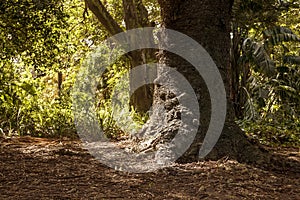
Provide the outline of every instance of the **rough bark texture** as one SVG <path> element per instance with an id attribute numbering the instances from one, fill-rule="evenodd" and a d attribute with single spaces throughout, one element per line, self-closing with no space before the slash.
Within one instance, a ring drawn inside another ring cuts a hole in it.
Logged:
<path id="1" fill-rule="evenodd" d="M 228 76 L 230 65 L 230 25 L 232 0 L 218 0 L 214 1 L 208 0 L 187 0 L 183 1 L 177 0 L 160 0 L 163 25 L 166 28 L 176 30 L 189 36 L 201 44 L 209 53 L 215 62 L 223 78 L 227 92 L 229 91 Z M 198 153 L 203 139 L 206 133 L 210 120 L 210 97 L 205 83 L 201 77 L 188 62 L 176 55 L 166 52 L 162 52 L 160 62 L 174 68 L 186 77 L 192 86 L 198 98 L 201 116 L 200 125 L 196 138 L 187 152 L 181 157 L 179 161 L 183 162 L 198 161 Z M 228 104 L 227 115 L 227 120 L 221 136 L 217 144 L 211 153 L 205 158 L 212 159 L 217 159 L 228 156 L 228 157 L 247 162 L 258 162 L 263 154 L 260 149 L 250 143 L 247 138 L 238 126 L 233 121 L 234 116 L 231 104 Z M 173 96 L 169 93 L 167 89 L 163 87 L 158 87 L 156 91 L 155 102 L 162 105 L 166 108 L 169 107 L 168 111 L 165 115 L 166 120 L 170 125 L 160 128 L 165 135 L 174 136 L 178 127 L 178 117 L 181 113 L 178 113 L 178 106 Z M 164 40 L 167 40 L 169 34 L 163 33 Z M 159 135 L 163 140 L 167 137 Z M 164 74 L 159 72 L 159 78 Z M 170 108 L 170 102 L 175 102 L 171 104 Z"/>

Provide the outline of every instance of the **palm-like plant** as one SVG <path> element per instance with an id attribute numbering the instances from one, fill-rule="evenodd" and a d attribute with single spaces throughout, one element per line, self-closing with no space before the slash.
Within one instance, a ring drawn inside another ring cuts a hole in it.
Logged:
<path id="1" fill-rule="evenodd" d="M 283 42 L 300 42 L 300 38 L 289 29 L 284 27 L 278 27 L 280 26 L 263 31 L 263 40 L 259 42 L 255 42 L 250 38 L 245 39 L 243 45 L 243 49 L 245 56 L 241 59 L 247 59 L 252 62 L 258 71 L 263 73 L 268 76 L 276 74 L 275 65 L 275 61 L 271 57 L 272 48 L 277 45 L 281 45 L 288 52 L 288 47 L 284 46 Z M 281 58 L 287 63 L 299 64 L 300 60 L 300 56 L 285 56 Z"/>
<path id="2" fill-rule="evenodd" d="M 289 29 L 284 27 L 274 27 L 262 32 L 263 39 L 259 42 L 257 42 L 250 38 L 245 39 L 243 43 L 243 52 L 239 63 L 243 64 L 247 63 L 251 68 L 249 77 L 247 80 L 248 87 L 243 89 L 247 100 L 243 104 L 244 118 L 253 119 L 259 119 L 255 117 L 260 116 L 261 119 L 269 121 L 275 124 L 281 124 L 287 121 L 294 126 L 296 121 L 299 121 L 300 117 L 300 56 L 295 55 L 291 55 L 289 48 L 286 46 L 295 46 L 295 42 L 300 42 L 300 37 L 298 36 Z"/>

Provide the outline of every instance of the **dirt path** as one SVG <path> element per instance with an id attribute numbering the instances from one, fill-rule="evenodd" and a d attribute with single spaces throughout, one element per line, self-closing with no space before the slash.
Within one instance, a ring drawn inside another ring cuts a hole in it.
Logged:
<path id="1" fill-rule="evenodd" d="M 284 166 L 270 170 L 257 168 L 226 159 L 215 162 L 202 162 L 183 165 L 176 164 L 172 167 L 145 174 L 132 174 L 116 171 L 106 167 L 94 159 L 85 150 L 81 149 L 79 141 L 63 141 L 23 137 L 24 138 L 0 139 L 0 199 L 14 200 L 29 199 L 53 199 L 57 200 L 74 199 L 223 199 L 276 199 L 295 200 L 300 199 L 300 156 L 299 149 L 284 149 L 276 150 L 277 153 L 294 160 L 294 164 L 290 166 Z"/>

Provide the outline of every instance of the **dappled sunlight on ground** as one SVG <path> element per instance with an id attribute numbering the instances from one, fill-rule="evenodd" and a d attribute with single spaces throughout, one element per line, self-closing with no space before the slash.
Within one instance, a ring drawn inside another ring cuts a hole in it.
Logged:
<path id="1" fill-rule="evenodd" d="M 81 141 L 45 139 L 26 137 L 9 139 L 1 139 L 0 150 L 0 199 L 294 199 L 299 199 L 300 189 L 300 172 L 299 167 L 300 156 L 299 149 L 275 149 L 277 153 L 295 160 L 294 165 L 284 165 L 280 168 L 271 169 L 254 167 L 224 158 L 223 160 L 202 162 L 186 164 L 179 164 L 150 173 L 140 174 L 132 174 L 113 170 L 101 164 L 79 146 Z"/>

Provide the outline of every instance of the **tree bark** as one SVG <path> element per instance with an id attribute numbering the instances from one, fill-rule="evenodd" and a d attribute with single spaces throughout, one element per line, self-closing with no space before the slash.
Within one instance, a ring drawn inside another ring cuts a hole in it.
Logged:
<path id="1" fill-rule="evenodd" d="M 231 64 L 229 73 L 230 75 L 229 83 L 230 93 L 230 99 L 233 103 L 233 107 L 235 112 L 235 117 L 242 120 L 245 116 L 245 106 L 248 98 L 247 95 L 247 91 L 249 91 L 249 86 L 248 82 L 251 72 L 249 63 L 244 61 L 240 62 L 241 56 L 242 58 L 242 53 L 243 39 L 248 31 L 238 26 L 238 24 L 234 19 L 232 23 L 232 28 L 231 32 L 232 32 L 231 44 L 230 59 L 231 59 L 230 64 Z"/>
<path id="2" fill-rule="evenodd" d="M 214 1 L 208 0 L 187 0 L 183 1 L 177 0 L 159 0 L 161 11 L 163 26 L 168 29 L 172 29 L 178 31 L 187 35 L 195 40 L 203 46 L 211 56 L 216 64 L 222 76 L 228 95 L 228 105 L 226 122 L 222 133 L 217 144 L 206 158 L 209 159 L 219 159 L 223 157 L 227 157 L 247 162 L 255 162 L 259 161 L 263 154 L 259 148 L 251 143 L 234 121 L 234 114 L 229 98 L 230 46 L 230 25 L 232 0 L 218 0 Z M 165 51 L 161 53 L 160 62 L 174 68 L 182 74 L 189 82 L 192 86 L 197 96 L 201 114 L 200 125 L 196 138 L 188 150 L 179 160 L 179 162 L 189 162 L 199 160 L 198 153 L 210 122 L 211 109 L 209 93 L 205 83 L 202 78 L 187 61 L 174 54 Z M 174 98 L 166 88 L 158 86 L 155 92 L 154 102 L 163 105 L 166 109 Z M 165 115 L 170 124 L 174 124 L 178 115 L 175 102 Z M 170 125 L 165 127 L 164 134 L 170 135 L 170 131 L 175 132 L 178 127 Z M 169 37 L 167 32 L 164 33 L 165 40 Z M 164 136 L 160 136 L 162 141 L 166 138 Z M 159 72 L 158 78 L 163 75 Z"/>
<path id="3" fill-rule="evenodd" d="M 93 13 L 97 18 L 102 25 L 103 25 L 110 35 L 114 35 L 123 32 L 123 30 L 113 18 L 101 2 L 100 0 L 85 0 L 86 5 Z"/>
<path id="4" fill-rule="evenodd" d="M 138 113 L 144 114 L 149 110 L 152 105 L 153 101 L 153 94 L 154 86 L 145 84 L 148 80 L 152 80 L 152 76 L 156 76 L 156 72 L 153 68 L 151 72 L 149 67 L 147 67 L 138 74 L 134 73 L 130 73 L 130 88 L 136 88 L 135 83 L 144 83 L 144 85 L 138 88 L 131 96 L 130 101 L 130 105 L 132 105 Z M 148 12 L 144 6 L 141 0 L 123 0 L 124 18 L 127 30 L 138 28 L 148 27 L 151 26 L 148 16 Z M 129 53 L 131 63 L 131 68 L 133 68 L 141 65 L 145 65 L 148 63 L 152 63 L 157 61 L 154 49 L 141 49 Z M 145 41 L 150 45 L 148 46 L 153 46 L 154 42 L 153 33 L 149 32 L 145 37 Z M 131 38 L 132 41 L 129 43 L 134 43 L 135 38 Z"/>

